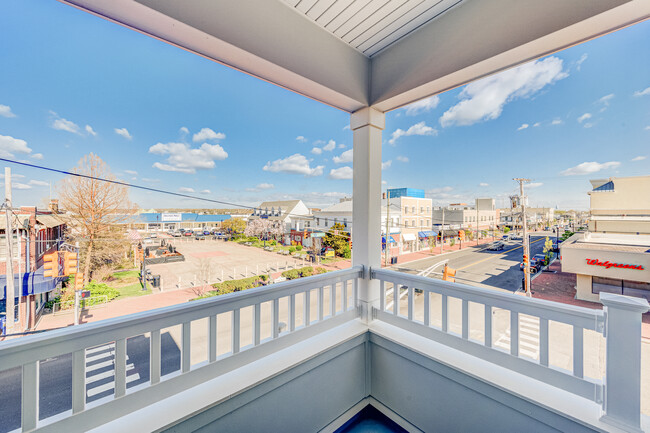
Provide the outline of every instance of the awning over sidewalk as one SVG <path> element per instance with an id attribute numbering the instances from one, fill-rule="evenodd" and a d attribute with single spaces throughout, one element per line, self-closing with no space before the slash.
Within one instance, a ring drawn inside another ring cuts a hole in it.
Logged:
<path id="1" fill-rule="evenodd" d="M 414 234 L 408 233 L 402 235 L 404 241 L 414 241 L 416 240 L 416 236 Z"/>
<path id="2" fill-rule="evenodd" d="M 54 289 L 63 278 L 45 278 L 43 275 L 44 268 L 40 268 L 35 272 L 16 274 L 14 276 L 15 297 L 24 296 L 49 292 Z M 5 299 L 6 291 L 6 276 L 2 275 L 0 278 L 0 299 Z"/>
<path id="3" fill-rule="evenodd" d="M 423 238 L 436 237 L 437 235 L 434 231 L 430 230 L 426 230 L 428 231 L 420 231 L 418 234 L 420 238 Z"/>
<path id="4" fill-rule="evenodd" d="M 394 243 L 398 243 L 397 242 L 393 236 L 389 236 L 389 242 L 390 244 Z M 386 238 L 384 237 L 382 237 L 382 244 L 386 245 L 385 244 L 386 242 Z"/>

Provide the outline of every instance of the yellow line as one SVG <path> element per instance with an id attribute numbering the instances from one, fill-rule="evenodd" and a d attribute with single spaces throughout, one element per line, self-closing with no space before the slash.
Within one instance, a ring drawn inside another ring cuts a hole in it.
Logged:
<path id="1" fill-rule="evenodd" d="M 494 258 L 500 256 L 504 255 L 512 251 L 519 249 L 519 248 L 523 248 L 523 244 L 519 246 L 495 255 L 490 255 L 489 257 L 485 258 L 473 263 L 456 269 L 457 270 L 462 270 L 483 262 Z M 531 245 L 535 243 L 546 239 L 542 238 L 537 240 L 530 243 Z"/>

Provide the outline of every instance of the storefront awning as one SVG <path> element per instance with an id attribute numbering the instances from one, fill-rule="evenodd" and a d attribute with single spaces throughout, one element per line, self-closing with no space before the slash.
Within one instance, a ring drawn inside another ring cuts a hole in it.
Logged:
<path id="1" fill-rule="evenodd" d="M 413 234 L 407 233 L 402 235 L 404 241 L 414 241 L 416 240 L 416 236 Z"/>
<path id="2" fill-rule="evenodd" d="M 437 235 L 436 233 L 431 230 L 426 230 L 428 231 L 420 231 L 417 235 L 421 238 L 436 237 Z"/>
<path id="3" fill-rule="evenodd" d="M 15 296 L 25 296 L 48 292 L 55 289 L 58 283 L 64 279 L 62 278 L 46 278 L 42 275 L 44 270 L 41 266 L 36 272 L 17 274 L 14 275 L 14 282 Z M 6 291 L 6 276 L 0 276 L 0 300 L 5 299 Z"/>
<path id="4" fill-rule="evenodd" d="M 397 243 L 397 242 L 393 236 L 389 236 L 389 243 Z M 384 237 L 382 237 L 382 244 L 385 244 L 386 242 L 386 238 Z"/>

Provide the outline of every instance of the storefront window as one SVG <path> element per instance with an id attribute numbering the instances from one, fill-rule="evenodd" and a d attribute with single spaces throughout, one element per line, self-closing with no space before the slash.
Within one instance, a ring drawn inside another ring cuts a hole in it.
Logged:
<path id="1" fill-rule="evenodd" d="M 592 279 L 592 293 L 597 294 L 601 292 L 620 294 L 622 294 L 623 282 L 622 280 L 602 277 L 597 277 L 595 275 Z"/>

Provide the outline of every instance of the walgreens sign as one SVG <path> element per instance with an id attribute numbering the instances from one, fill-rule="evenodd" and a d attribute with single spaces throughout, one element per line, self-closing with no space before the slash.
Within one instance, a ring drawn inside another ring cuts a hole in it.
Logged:
<path id="1" fill-rule="evenodd" d="M 602 262 L 597 259 L 591 259 L 587 258 L 586 261 L 588 265 L 599 266 L 604 267 L 608 269 L 613 267 L 616 268 L 642 270 L 646 269 L 641 265 L 627 264 L 617 263 L 613 263 L 609 261 Z"/>

